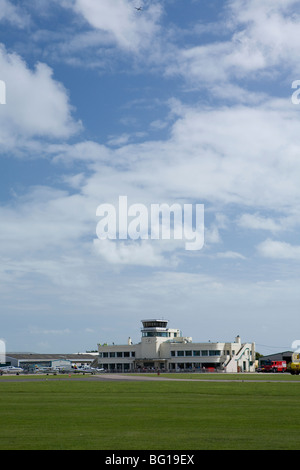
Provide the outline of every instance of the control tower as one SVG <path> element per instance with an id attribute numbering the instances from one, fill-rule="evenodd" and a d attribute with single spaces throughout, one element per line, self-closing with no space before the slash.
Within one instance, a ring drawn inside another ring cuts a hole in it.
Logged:
<path id="1" fill-rule="evenodd" d="M 141 330 L 142 334 L 141 349 L 141 357 L 154 359 L 159 357 L 159 351 L 161 343 L 165 342 L 174 338 L 180 338 L 180 329 L 170 329 L 167 327 L 168 323 L 168 320 L 160 319 L 149 319 L 147 320 L 142 320 L 143 327 Z"/>
<path id="2" fill-rule="evenodd" d="M 171 332 L 175 333 L 175 338 L 179 332 L 179 330 L 171 330 L 167 328 L 168 321 L 166 320 L 158 320 L 152 319 L 150 320 L 142 320 L 143 327 L 141 331 L 142 331 L 142 337 L 171 337 Z"/>

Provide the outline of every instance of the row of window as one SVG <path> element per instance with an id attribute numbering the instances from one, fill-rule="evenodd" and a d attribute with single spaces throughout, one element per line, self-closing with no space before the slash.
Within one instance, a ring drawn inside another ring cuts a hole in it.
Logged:
<path id="1" fill-rule="evenodd" d="M 193 357 L 200 356 L 206 357 L 209 356 L 221 356 L 221 351 L 219 350 L 176 350 L 178 351 L 173 350 L 172 352 L 171 350 L 171 357 L 188 357 L 195 356 Z M 229 354 L 229 350 L 227 353 Z"/>
<path id="2" fill-rule="evenodd" d="M 166 321 L 143 321 L 143 327 L 146 328 L 166 328 L 168 322 Z"/>
<path id="3" fill-rule="evenodd" d="M 169 370 L 196 370 L 200 369 L 204 371 L 210 367 L 217 368 L 219 367 L 212 363 L 189 363 L 181 362 L 183 363 L 177 362 L 179 363 L 170 363 L 168 367 Z M 97 366 L 106 370 L 125 371 L 133 370 L 133 363 L 99 363 Z M 154 363 L 150 363 L 145 362 L 142 366 L 137 366 L 137 370 L 143 370 L 147 369 L 155 370 Z M 165 369 L 165 365 L 160 363 L 159 368 L 163 370 Z"/>
<path id="4" fill-rule="evenodd" d="M 132 366 L 130 363 L 126 363 L 122 364 L 121 363 L 115 364 L 103 364 L 99 363 L 97 366 L 106 370 L 111 370 L 124 371 L 128 371 L 130 370 Z"/>
<path id="5" fill-rule="evenodd" d="M 234 355 L 236 351 L 222 350 L 171 350 L 171 357 L 209 357 L 227 355 L 229 356 L 230 354 Z M 111 351 L 107 351 L 103 352 L 99 352 L 99 358 L 135 358 L 135 351 L 117 351 L 119 352 Z M 249 356 L 253 355 L 251 351 L 244 352 Z"/>
<path id="6" fill-rule="evenodd" d="M 144 337 L 169 337 L 170 335 L 170 333 L 166 332 L 160 332 L 154 331 L 156 332 L 151 331 L 149 332 L 143 332 L 142 335 Z"/>
<path id="7" fill-rule="evenodd" d="M 171 350 L 171 357 L 197 357 L 201 356 L 204 357 L 221 356 L 221 354 L 225 354 L 225 351 L 217 350 Z M 135 358 L 135 351 L 124 351 L 122 352 L 99 352 L 99 357 L 102 358 Z M 228 356 L 230 351 L 227 351 Z"/>
<path id="8" fill-rule="evenodd" d="M 102 358 L 113 358 L 115 357 L 120 358 L 124 358 L 135 357 L 135 351 L 127 351 L 123 352 L 99 352 L 99 357 Z"/>

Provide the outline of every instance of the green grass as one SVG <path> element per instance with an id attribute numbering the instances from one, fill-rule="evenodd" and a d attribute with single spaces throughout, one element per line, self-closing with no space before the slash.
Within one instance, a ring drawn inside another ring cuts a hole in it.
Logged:
<path id="1" fill-rule="evenodd" d="M 203 381 L 211 380 L 216 381 L 214 380 L 226 381 L 230 380 L 235 381 L 282 381 L 300 382 L 300 376 L 292 375 L 288 373 L 283 374 L 279 373 L 212 373 L 161 373 L 159 377 L 163 378 L 182 379 L 205 380 Z M 158 377 L 157 373 L 143 373 L 131 374 L 129 373 L 125 375 L 137 376 L 154 377 Z"/>
<path id="2" fill-rule="evenodd" d="M 143 450 L 260 449 L 300 449 L 300 385 L 293 383 L 258 383 L 164 382 L 160 381 L 134 382 L 78 381 L 72 379 L 66 380 L 47 380 L 32 382 L 0 382 L 0 419 L 1 433 L 0 450 L 33 449 L 55 449 Z"/>

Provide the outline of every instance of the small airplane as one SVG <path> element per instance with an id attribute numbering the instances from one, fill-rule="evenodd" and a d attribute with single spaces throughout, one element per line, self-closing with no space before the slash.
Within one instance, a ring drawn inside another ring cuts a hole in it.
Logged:
<path id="1" fill-rule="evenodd" d="M 10 374 L 10 373 L 18 375 L 23 372 L 24 372 L 23 368 L 11 366 L 5 366 L 0 368 L 0 374 L 2 375 L 3 373 Z"/>
<path id="2" fill-rule="evenodd" d="M 34 372 L 37 373 L 45 373 L 47 374 L 53 372 L 54 374 L 55 370 L 55 369 L 51 367 L 47 367 L 35 366 L 35 368 Z"/>
<path id="3" fill-rule="evenodd" d="M 134 8 L 138 11 L 142 11 L 142 7 L 136 7 Z"/>

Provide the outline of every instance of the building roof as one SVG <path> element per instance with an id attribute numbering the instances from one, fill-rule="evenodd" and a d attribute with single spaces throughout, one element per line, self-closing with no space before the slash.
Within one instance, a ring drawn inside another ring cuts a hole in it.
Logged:
<path id="1" fill-rule="evenodd" d="M 262 356 L 261 358 L 260 356 L 260 359 L 276 356 L 282 355 L 280 356 L 286 355 L 290 355 L 290 356 L 296 351 L 285 351 L 283 352 L 278 352 Z"/>
<path id="2" fill-rule="evenodd" d="M 7 352 L 5 356 L 19 360 L 56 360 L 63 360 L 61 359 L 77 361 L 82 360 L 93 360 L 95 359 L 95 355 L 91 354 L 82 354 L 78 353 L 72 354 L 53 354 L 19 353 L 11 353 Z"/>

